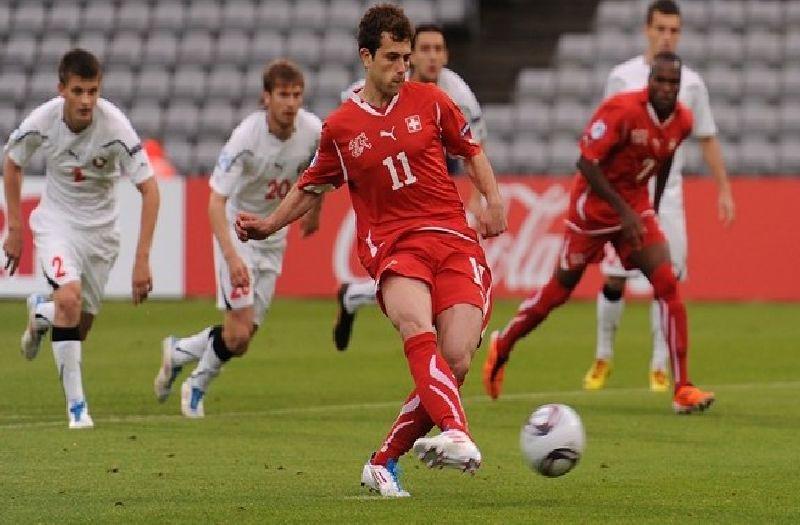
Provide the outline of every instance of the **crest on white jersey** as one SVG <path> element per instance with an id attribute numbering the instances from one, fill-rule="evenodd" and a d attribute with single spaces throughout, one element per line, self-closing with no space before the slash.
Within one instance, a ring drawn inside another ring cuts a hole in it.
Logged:
<path id="1" fill-rule="evenodd" d="M 422 124 L 419 115 L 411 115 L 413 116 L 406 117 L 405 120 L 407 127 L 409 133 L 414 133 L 418 132 L 422 130 Z"/>
<path id="2" fill-rule="evenodd" d="M 371 149 L 372 146 L 364 132 L 362 132 L 357 136 L 349 141 L 349 150 L 351 154 L 355 159 L 361 156 L 365 149 Z"/>
<path id="3" fill-rule="evenodd" d="M 603 137 L 607 129 L 607 126 L 603 120 L 597 120 L 592 124 L 589 132 L 590 136 L 593 140 L 597 140 Z"/>
<path id="4" fill-rule="evenodd" d="M 102 169 L 107 163 L 107 159 L 103 157 L 99 156 L 95 157 L 92 161 L 93 166 L 98 169 Z"/>

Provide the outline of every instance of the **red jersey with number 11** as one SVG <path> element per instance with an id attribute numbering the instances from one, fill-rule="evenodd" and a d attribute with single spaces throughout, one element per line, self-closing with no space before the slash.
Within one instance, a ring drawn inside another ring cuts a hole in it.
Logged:
<path id="1" fill-rule="evenodd" d="M 455 185 L 447 170 L 444 150 L 455 156 L 471 157 L 480 153 L 480 146 L 472 139 L 469 124 L 453 101 L 434 84 L 407 81 L 386 107 L 380 110 L 373 108 L 355 93 L 327 118 L 323 125 L 319 148 L 312 164 L 304 173 L 298 182 L 299 187 L 307 191 L 326 191 L 347 183 L 356 217 L 359 257 L 365 268 L 373 275 L 376 270 L 373 263 L 404 234 L 416 230 L 435 230 L 477 241 L 476 233 L 468 226 L 463 205 Z"/>
<path id="2" fill-rule="evenodd" d="M 648 190 L 648 179 L 662 170 L 664 165 L 674 154 L 678 146 L 691 132 L 693 121 L 691 111 L 679 101 L 672 115 L 661 123 L 649 102 L 647 89 L 621 93 L 611 97 L 600 105 L 580 139 L 580 150 L 583 157 L 597 164 L 616 192 L 639 214 L 654 214 Z M 575 179 L 571 197 L 568 224 L 572 229 L 589 233 L 599 233 L 612 231 L 620 227 L 619 216 L 609 203 L 592 192 L 587 180 L 579 173 Z"/>

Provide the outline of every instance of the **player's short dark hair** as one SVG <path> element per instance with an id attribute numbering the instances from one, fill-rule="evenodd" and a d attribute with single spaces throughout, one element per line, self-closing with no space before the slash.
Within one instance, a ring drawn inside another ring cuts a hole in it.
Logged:
<path id="1" fill-rule="evenodd" d="M 671 63 L 677 66 L 677 69 L 680 70 L 682 66 L 682 60 L 679 55 L 673 52 L 669 51 L 661 51 L 654 56 L 652 61 L 651 74 L 652 74 L 658 64 L 664 62 Z"/>
<path id="2" fill-rule="evenodd" d="M 412 49 L 414 48 L 417 39 L 420 33 L 427 32 L 433 32 L 441 34 L 446 46 L 446 41 L 444 33 L 444 30 L 442 26 L 434 23 L 426 23 L 424 24 L 416 25 L 412 40 Z"/>
<path id="3" fill-rule="evenodd" d="M 58 71 L 58 76 L 60 84 L 66 84 L 70 76 L 74 75 L 82 79 L 95 79 L 102 76 L 102 69 L 99 60 L 90 52 L 80 48 L 76 48 L 67 52 L 62 58 L 59 64 Z"/>
<path id="4" fill-rule="evenodd" d="M 367 10 L 359 24 L 357 40 L 359 49 L 367 49 L 373 57 L 380 45 L 382 35 L 385 31 L 390 34 L 392 39 L 397 42 L 411 41 L 413 37 L 413 31 L 411 23 L 401 8 L 391 4 L 378 4 Z"/>
<path id="5" fill-rule="evenodd" d="M 271 62 L 266 65 L 264 69 L 262 78 L 264 91 L 271 92 L 279 84 L 285 84 L 287 85 L 305 87 L 303 74 L 299 67 L 292 61 L 285 59 L 279 59 Z"/>
<path id="6" fill-rule="evenodd" d="M 649 5 L 646 14 L 646 25 L 651 25 L 655 12 L 667 15 L 675 15 L 680 16 L 680 10 L 678 4 L 673 0 L 656 0 Z"/>

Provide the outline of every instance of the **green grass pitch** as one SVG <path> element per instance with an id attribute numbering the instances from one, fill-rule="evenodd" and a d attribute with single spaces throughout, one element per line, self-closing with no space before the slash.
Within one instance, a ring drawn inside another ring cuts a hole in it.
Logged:
<path id="1" fill-rule="evenodd" d="M 403 481 L 413 498 L 393 501 L 370 496 L 359 486 L 361 466 L 380 442 L 412 383 L 396 335 L 376 308 L 361 311 L 350 350 L 337 354 L 330 340 L 334 301 L 278 300 L 245 359 L 230 362 L 207 395 L 205 421 L 188 421 L 179 416 L 178 395 L 159 406 L 150 388 L 159 360 L 161 338 L 170 333 L 185 335 L 219 320 L 211 302 L 150 302 L 137 309 L 125 303 L 107 303 L 84 350 L 84 378 L 95 430 L 67 431 L 62 396 L 48 342 L 35 362 L 27 362 L 18 354 L 18 338 L 25 320 L 24 301 L 0 303 L 0 523 L 54 522 L 439 523 L 800 523 L 800 304 L 690 304 L 691 374 L 699 385 L 716 390 L 718 401 L 708 414 L 688 416 L 672 415 L 669 396 L 646 390 L 649 349 L 648 305 L 630 303 L 619 332 L 615 369 L 606 391 L 581 392 L 581 379 L 591 360 L 594 338 L 594 304 L 572 303 L 559 310 L 540 330 L 520 344 L 507 373 L 505 398 L 492 403 L 481 393 L 480 370 L 485 354 L 479 352 L 463 393 L 472 431 L 483 453 L 485 463 L 474 478 L 454 471 L 429 471 L 411 456 L 402 459 Z M 518 449 L 519 426 L 533 408 L 549 401 L 575 406 L 586 426 L 588 448 L 577 469 L 560 479 L 546 479 L 525 468 Z M 498 327 L 513 314 L 516 302 L 499 302 L 491 326 Z"/>

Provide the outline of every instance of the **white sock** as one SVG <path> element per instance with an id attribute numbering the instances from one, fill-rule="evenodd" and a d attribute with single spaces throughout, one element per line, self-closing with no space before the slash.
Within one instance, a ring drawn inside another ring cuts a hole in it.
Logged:
<path id="1" fill-rule="evenodd" d="M 71 341 L 52 341 L 52 348 L 57 368 L 60 376 L 68 406 L 72 406 L 75 403 L 85 400 L 82 382 L 81 367 L 81 341 L 69 340 Z"/>
<path id="2" fill-rule="evenodd" d="M 207 327 L 198 333 L 178 340 L 172 350 L 172 362 L 174 367 L 181 366 L 200 360 L 204 353 L 207 347 L 210 347 L 211 338 L 210 334 L 212 327 Z"/>
<path id="3" fill-rule="evenodd" d="M 669 370 L 667 366 L 669 353 L 660 318 L 660 308 L 658 302 L 654 300 L 651 304 L 651 331 L 653 342 L 653 352 L 651 362 L 651 370 L 660 370 L 664 371 Z"/>
<path id="4" fill-rule="evenodd" d="M 596 358 L 608 361 L 613 360 L 615 334 L 619 324 L 624 308 L 624 299 L 622 298 L 616 301 L 609 301 L 601 291 L 597 297 L 597 337 Z"/>
<path id="5" fill-rule="evenodd" d="M 373 280 L 351 283 L 348 287 L 343 300 L 345 308 L 349 313 L 353 313 L 363 306 L 369 304 L 375 304 L 377 301 L 377 283 Z"/>
<path id="6" fill-rule="evenodd" d="M 37 304 L 34 309 L 35 315 L 40 316 L 46 319 L 50 326 L 53 324 L 55 313 L 55 305 L 53 301 L 48 301 Z"/>
<path id="7" fill-rule="evenodd" d="M 192 388 L 197 388 L 206 393 L 209 384 L 219 373 L 222 367 L 223 362 L 217 355 L 213 348 L 212 339 L 209 339 L 207 346 L 197 366 L 190 375 L 189 383 Z"/>

